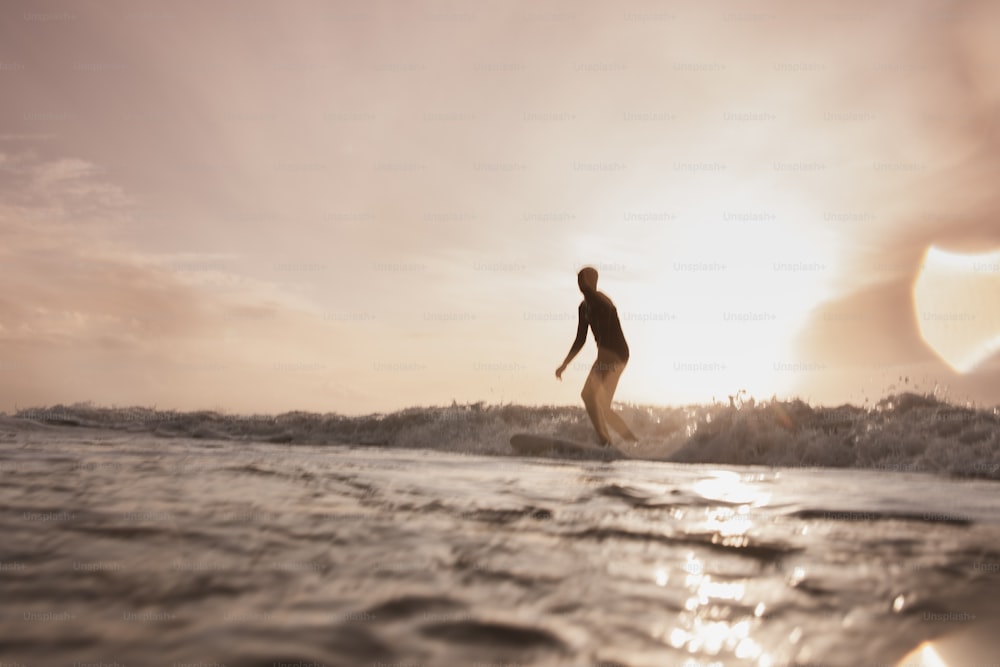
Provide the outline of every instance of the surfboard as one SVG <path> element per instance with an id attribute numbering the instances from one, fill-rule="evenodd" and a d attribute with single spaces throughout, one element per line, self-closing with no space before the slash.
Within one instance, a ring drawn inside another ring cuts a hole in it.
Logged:
<path id="1" fill-rule="evenodd" d="M 551 436 L 525 433 L 514 434 L 509 440 L 514 453 L 523 456 L 531 456 L 607 460 L 625 458 L 623 454 L 613 447 L 603 447 L 557 438 Z"/>

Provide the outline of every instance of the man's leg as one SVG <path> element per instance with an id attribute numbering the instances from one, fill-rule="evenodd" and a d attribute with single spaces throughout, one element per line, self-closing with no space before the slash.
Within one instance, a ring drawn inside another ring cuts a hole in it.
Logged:
<path id="1" fill-rule="evenodd" d="M 613 397 L 621 375 L 624 370 L 626 362 L 618 362 L 612 364 L 610 369 L 604 379 L 603 385 L 604 390 L 602 394 L 606 401 L 604 405 L 604 415 L 606 423 L 610 426 L 625 439 L 631 441 L 637 441 L 637 437 L 633 433 L 621 417 L 613 411 L 612 406 Z"/>
<path id="2" fill-rule="evenodd" d="M 604 405 L 606 401 L 604 396 L 605 390 L 601 367 L 602 362 L 598 360 L 593 365 L 588 376 L 581 394 L 589 417 L 602 445 L 610 445 L 611 439 L 607 429 Z"/>

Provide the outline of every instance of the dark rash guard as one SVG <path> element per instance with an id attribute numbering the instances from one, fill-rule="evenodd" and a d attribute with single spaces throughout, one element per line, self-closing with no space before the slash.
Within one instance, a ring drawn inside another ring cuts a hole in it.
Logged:
<path id="1" fill-rule="evenodd" d="M 577 336 L 572 348 L 581 349 L 586 340 L 588 326 L 592 331 L 599 350 L 603 349 L 613 352 L 625 362 L 629 357 L 629 349 L 623 334 L 616 308 L 611 300 L 601 292 L 597 292 L 585 296 L 579 307 L 578 314 L 579 318 Z"/>

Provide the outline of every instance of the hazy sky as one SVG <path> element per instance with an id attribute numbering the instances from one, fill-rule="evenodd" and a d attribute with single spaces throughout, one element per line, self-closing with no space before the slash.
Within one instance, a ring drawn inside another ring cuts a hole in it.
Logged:
<path id="1" fill-rule="evenodd" d="M 592 341 L 560 383 L 552 376 L 575 334 L 576 270 L 589 263 L 601 272 L 599 287 L 615 301 L 633 354 L 617 399 L 658 404 L 703 401 L 745 389 L 760 397 L 797 395 L 821 404 L 879 398 L 903 375 L 925 390 L 947 385 L 953 398 L 1000 403 L 1000 361 L 986 353 L 966 354 L 973 338 L 990 350 L 1000 296 L 998 259 L 964 260 L 969 280 L 941 279 L 944 269 L 927 272 L 928 306 L 915 309 L 912 289 L 928 246 L 954 253 L 987 253 L 1000 247 L 1000 134 L 1000 47 L 995 46 L 1000 3 L 983 1 L 811 2 L 742 1 L 606 2 L 366 2 L 219 0 L 4 3 L 0 32 L 0 409 L 73 401 L 270 412 L 294 409 L 356 413 L 459 401 L 575 404 L 594 350 Z"/>

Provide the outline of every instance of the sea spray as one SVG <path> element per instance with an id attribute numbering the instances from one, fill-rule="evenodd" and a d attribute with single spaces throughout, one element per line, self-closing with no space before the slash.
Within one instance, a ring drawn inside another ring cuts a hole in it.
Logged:
<path id="1" fill-rule="evenodd" d="M 904 393 L 890 395 L 870 407 L 844 405 L 835 407 L 813 406 L 799 400 L 756 401 L 741 397 L 731 402 L 682 406 L 649 406 L 617 403 L 615 407 L 640 438 L 638 447 L 620 441 L 617 446 L 634 458 L 680 462 L 775 466 L 856 468 L 902 472 L 934 472 L 1000 480 L 1000 417 L 995 410 L 956 405 L 931 395 Z M 594 441 L 594 433 L 583 407 L 553 406 L 490 405 L 480 402 L 439 407 L 413 407 L 391 413 L 356 416 L 292 412 L 275 415 L 232 415 L 211 411 L 179 412 L 140 407 L 106 408 L 83 404 L 28 409 L 17 412 L 14 418 L 56 425 L 146 432 L 166 438 L 194 438 L 311 445 L 341 444 L 439 450 L 470 454 L 511 455 L 509 440 L 514 433 L 531 432 L 587 443 Z"/>

